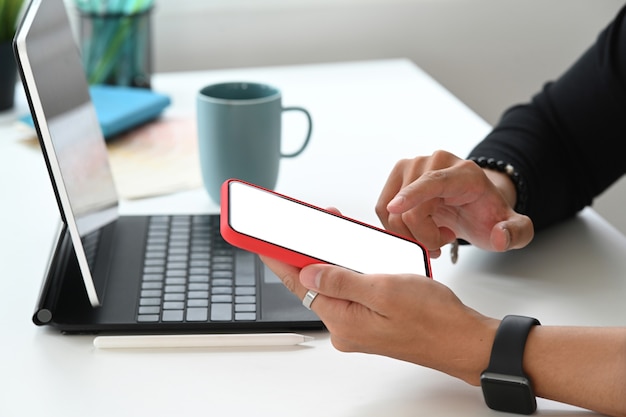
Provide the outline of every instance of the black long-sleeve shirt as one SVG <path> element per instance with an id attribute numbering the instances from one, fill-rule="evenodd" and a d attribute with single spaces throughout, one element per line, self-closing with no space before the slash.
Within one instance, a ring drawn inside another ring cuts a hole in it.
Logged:
<path id="1" fill-rule="evenodd" d="M 596 41 L 569 69 L 554 82 L 550 82 L 526 104 L 513 107 L 507 110 L 489 135 L 473 149 L 469 156 L 494 158 L 512 164 L 526 182 L 527 190 L 525 214 L 532 218 L 536 231 L 572 216 L 582 209 L 626 172 L 626 39 L 626 5 L 607 28 L 601 32 Z"/>

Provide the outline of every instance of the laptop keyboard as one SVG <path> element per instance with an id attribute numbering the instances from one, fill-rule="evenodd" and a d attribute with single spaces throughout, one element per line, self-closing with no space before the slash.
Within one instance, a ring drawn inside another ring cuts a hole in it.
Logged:
<path id="1" fill-rule="evenodd" d="M 255 254 L 236 249 L 223 240 L 219 231 L 219 215 L 181 215 L 179 216 L 151 216 L 149 224 L 140 297 L 136 319 L 141 322 L 211 322 L 252 321 L 257 319 L 255 265 Z"/>

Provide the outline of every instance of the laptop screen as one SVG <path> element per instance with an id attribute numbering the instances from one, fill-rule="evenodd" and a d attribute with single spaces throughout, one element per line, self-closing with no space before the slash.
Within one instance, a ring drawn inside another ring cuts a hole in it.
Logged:
<path id="1" fill-rule="evenodd" d="M 91 304 L 100 306 L 102 295 L 94 283 L 82 241 L 85 236 L 116 219 L 117 215 L 118 198 L 109 164 L 108 155 L 104 140 L 90 96 L 77 45 L 74 38 L 63 0 L 33 0 L 29 6 L 15 37 L 15 51 L 24 85 L 61 212 L 70 234 Z"/>

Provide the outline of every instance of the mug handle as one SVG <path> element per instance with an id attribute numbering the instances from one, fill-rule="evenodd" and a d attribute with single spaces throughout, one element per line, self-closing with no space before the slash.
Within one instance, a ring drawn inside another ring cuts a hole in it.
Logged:
<path id="1" fill-rule="evenodd" d="M 294 152 L 286 154 L 281 152 L 281 157 L 293 157 L 297 156 L 302 153 L 308 144 L 309 143 L 312 131 L 312 119 L 308 111 L 301 107 L 286 107 L 282 109 L 283 112 L 290 111 L 299 111 L 305 114 L 308 121 L 308 131 L 304 142 L 300 148 Z"/>

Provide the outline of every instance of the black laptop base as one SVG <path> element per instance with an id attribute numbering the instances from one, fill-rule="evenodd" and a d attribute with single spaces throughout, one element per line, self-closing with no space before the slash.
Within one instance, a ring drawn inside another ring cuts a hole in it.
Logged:
<path id="1" fill-rule="evenodd" d="M 264 320 L 261 307 L 260 317 L 253 321 L 219 321 L 189 322 L 184 320 L 169 323 L 161 321 L 153 323 L 138 322 L 135 314 L 119 310 L 119 306 L 130 306 L 135 312 L 139 302 L 136 290 L 132 290 L 136 285 L 136 280 L 130 280 L 128 298 L 137 298 L 135 303 L 120 303 L 114 298 L 105 296 L 101 307 L 93 307 L 89 302 L 71 240 L 65 227 L 59 233 L 57 244 L 53 252 L 38 304 L 32 319 L 34 323 L 40 326 L 50 326 L 66 334 L 171 334 L 194 333 L 235 333 L 286 332 L 308 330 L 320 330 L 324 328 L 320 320 L 311 312 L 302 307 L 299 300 L 281 284 L 261 285 L 261 290 L 266 292 L 257 296 L 267 304 L 271 304 L 273 299 L 284 304 L 283 292 L 288 293 L 286 299 L 293 301 L 288 305 L 280 306 L 289 312 L 291 318 L 289 322 L 272 320 L 272 312 Z M 127 216 L 119 218 L 122 222 L 126 221 L 143 223 L 148 216 Z"/>

